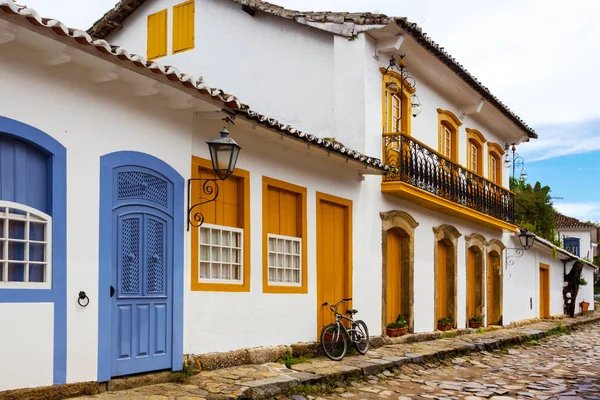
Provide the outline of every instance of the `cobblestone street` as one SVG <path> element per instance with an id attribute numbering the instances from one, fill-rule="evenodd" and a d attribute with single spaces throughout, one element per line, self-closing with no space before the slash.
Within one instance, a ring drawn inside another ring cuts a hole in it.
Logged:
<path id="1" fill-rule="evenodd" d="M 281 400 L 378 399 L 406 400 L 411 399 L 463 399 L 467 400 L 488 399 L 500 400 L 515 399 L 600 399 L 600 322 L 580 326 L 569 334 L 552 336 L 540 341 L 534 341 L 500 350 L 476 352 L 452 358 L 446 358 L 439 362 L 403 364 L 376 374 L 350 380 L 332 387 L 310 381 L 295 387 L 296 394 L 275 396 Z M 468 335 L 463 338 L 436 340 L 422 344 L 389 346 L 375 350 L 364 357 L 347 357 L 342 364 L 314 358 L 303 364 L 295 364 L 293 372 L 278 364 L 266 364 L 262 366 L 246 366 L 206 372 L 191 377 L 189 384 L 166 383 L 122 391 L 108 392 L 80 399 L 170 400 L 209 399 L 232 399 L 245 397 L 243 386 L 250 387 L 276 382 L 289 382 L 290 377 L 281 375 L 296 373 L 299 380 L 303 370 L 311 370 L 321 374 L 333 368 L 350 370 L 349 362 L 357 362 L 386 354 L 393 348 L 425 350 L 424 346 L 442 349 L 445 342 L 450 343 L 468 339 L 475 342 L 480 337 L 506 336 L 511 330 L 502 330 L 484 335 Z M 266 391 L 255 397 L 272 398 Z"/>
<path id="2" fill-rule="evenodd" d="M 438 399 L 457 399 L 474 400 L 488 398 L 496 400 L 515 399 L 571 399 L 600 399 L 600 324 L 596 323 L 582 328 L 569 335 L 554 336 L 535 344 L 532 343 L 493 352 L 474 353 L 467 356 L 444 360 L 440 364 L 408 364 L 401 366 L 393 372 L 385 371 L 364 381 L 352 382 L 342 388 L 336 388 L 332 394 L 315 396 L 297 395 L 282 398 L 294 400 L 313 399 L 392 399 L 405 400 L 413 398 Z"/>

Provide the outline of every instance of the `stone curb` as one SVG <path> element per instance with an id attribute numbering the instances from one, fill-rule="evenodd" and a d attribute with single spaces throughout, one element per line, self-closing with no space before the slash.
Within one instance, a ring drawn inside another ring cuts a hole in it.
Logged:
<path id="1" fill-rule="evenodd" d="M 508 346 L 522 343 L 524 338 L 540 339 L 546 337 L 549 332 L 556 329 L 558 325 L 546 330 L 524 329 L 508 336 L 490 339 L 483 338 L 471 344 L 467 343 L 454 343 L 452 347 L 427 353 L 406 353 L 404 357 L 392 356 L 362 360 L 354 363 L 351 376 L 364 377 L 377 374 L 382 372 L 407 363 L 419 363 L 438 358 L 453 357 L 460 354 L 474 353 L 484 351 L 491 351 Z M 299 382 L 282 385 L 277 382 L 264 382 L 256 381 L 243 383 L 246 385 L 252 384 L 252 390 L 244 392 L 238 399 L 258 400 L 272 397 L 276 395 L 288 393 Z M 320 368 L 319 379 L 309 381 L 313 383 L 346 381 L 348 375 L 337 369 L 348 366 L 340 363 L 334 367 Z M 585 320 L 568 321 L 562 326 L 566 331 L 570 331 L 581 325 L 593 323 L 600 321 L 600 314 Z M 304 363 L 292 365 L 292 370 L 309 372 Z"/>

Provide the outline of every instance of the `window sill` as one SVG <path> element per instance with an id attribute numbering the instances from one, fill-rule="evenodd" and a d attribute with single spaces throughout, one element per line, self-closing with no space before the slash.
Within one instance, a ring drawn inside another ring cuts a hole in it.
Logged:
<path id="1" fill-rule="evenodd" d="M 191 291 L 201 291 L 224 292 L 250 292 L 250 286 L 248 283 L 244 284 L 232 283 L 219 283 L 197 282 L 192 282 L 191 287 Z"/>
<path id="2" fill-rule="evenodd" d="M 306 285 L 300 286 L 284 286 L 270 285 L 267 283 L 263 283 L 263 293 L 282 294 L 308 294 L 308 289 Z"/>

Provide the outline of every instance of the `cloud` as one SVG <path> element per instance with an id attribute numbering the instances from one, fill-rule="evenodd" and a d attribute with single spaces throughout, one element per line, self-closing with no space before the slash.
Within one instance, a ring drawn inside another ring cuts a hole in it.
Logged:
<path id="1" fill-rule="evenodd" d="M 554 204 L 555 208 L 561 213 L 568 216 L 576 218 L 583 221 L 600 221 L 600 202 L 586 202 L 582 203 L 558 203 Z"/>
<path id="2" fill-rule="evenodd" d="M 532 140 L 519 146 L 518 150 L 519 154 L 529 162 L 538 161 L 557 157 L 591 152 L 600 150 L 600 119 L 594 119 L 578 123 L 570 123 L 546 125 L 538 129 L 539 139 Z M 594 169 L 588 168 L 579 168 L 580 171 Z"/>

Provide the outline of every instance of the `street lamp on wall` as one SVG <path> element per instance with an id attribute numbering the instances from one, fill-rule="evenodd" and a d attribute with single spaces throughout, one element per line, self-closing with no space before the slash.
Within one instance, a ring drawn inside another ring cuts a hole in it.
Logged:
<path id="1" fill-rule="evenodd" d="M 234 171 L 241 148 L 233 139 L 229 137 L 229 133 L 225 127 L 220 132 L 220 136 L 212 139 L 207 142 L 210 154 L 212 166 L 217 178 L 204 179 L 200 178 L 192 178 L 188 180 L 188 221 L 187 230 L 189 231 L 190 225 L 194 227 L 200 227 L 204 222 L 204 216 L 200 211 L 195 212 L 194 210 L 202 205 L 215 201 L 219 194 L 218 183 L 219 180 L 223 181 L 229 177 Z M 191 190 L 192 186 L 192 182 L 203 182 L 201 187 L 202 193 L 208 198 L 191 206 L 191 199 L 192 195 Z"/>
<path id="2" fill-rule="evenodd" d="M 506 257 L 505 262 L 506 267 L 514 265 L 514 258 L 518 258 L 524 255 L 524 250 L 529 250 L 533 245 L 535 241 L 535 235 L 527 229 L 521 230 L 521 228 L 518 237 L 522 248 L 506 248 Z M 509 256 L 508 254 L 508 250 L 514 250 L 516 254 Z"/>
<path id="3" fill-rule="evenodd" d="M 405 71 L 404 59 L 405 55 L 401 54 L 399 57 L 400 59 L 397 63 L 396 60 L 393 56 L 390 58 L 390 62 L 388 66 L 385 70 L 384 75 L 391 69 L 396 69 L 400 76 L 400 86 L 395 82 L 391 81 L 386 84 L 387 91 L 393 94 L 399 94 L 400 108 L 399 112 L 400 114 L 399 119 L 402 119 L 403 105 L 403 93 L 405 84 L 407 84 L 414 92 L 416 84 L 414 77 L 410 76 L 407 71 Z M 415 119 L 421 112 L 421 104 L 417 95 L 413 93 L 410 98 L 410 112 Z"/>
<path id="4" fill-rule="evenodd" d="M 519 177 L 519 181 L 523 183 L 527 180 L 526 170 L 524 166 L 524 160 L 516 151 L 516 146 L 514 142 L 510 147 L 508 143 L 505 145 L 505 149 L 504 166 L 509 169 L 512 165 L 512 178 L 515 179 L 515 171 L 516 167 L 521 167 L 521 171 Z M 509 150 L 513 155 L 509 154 Z"/>

